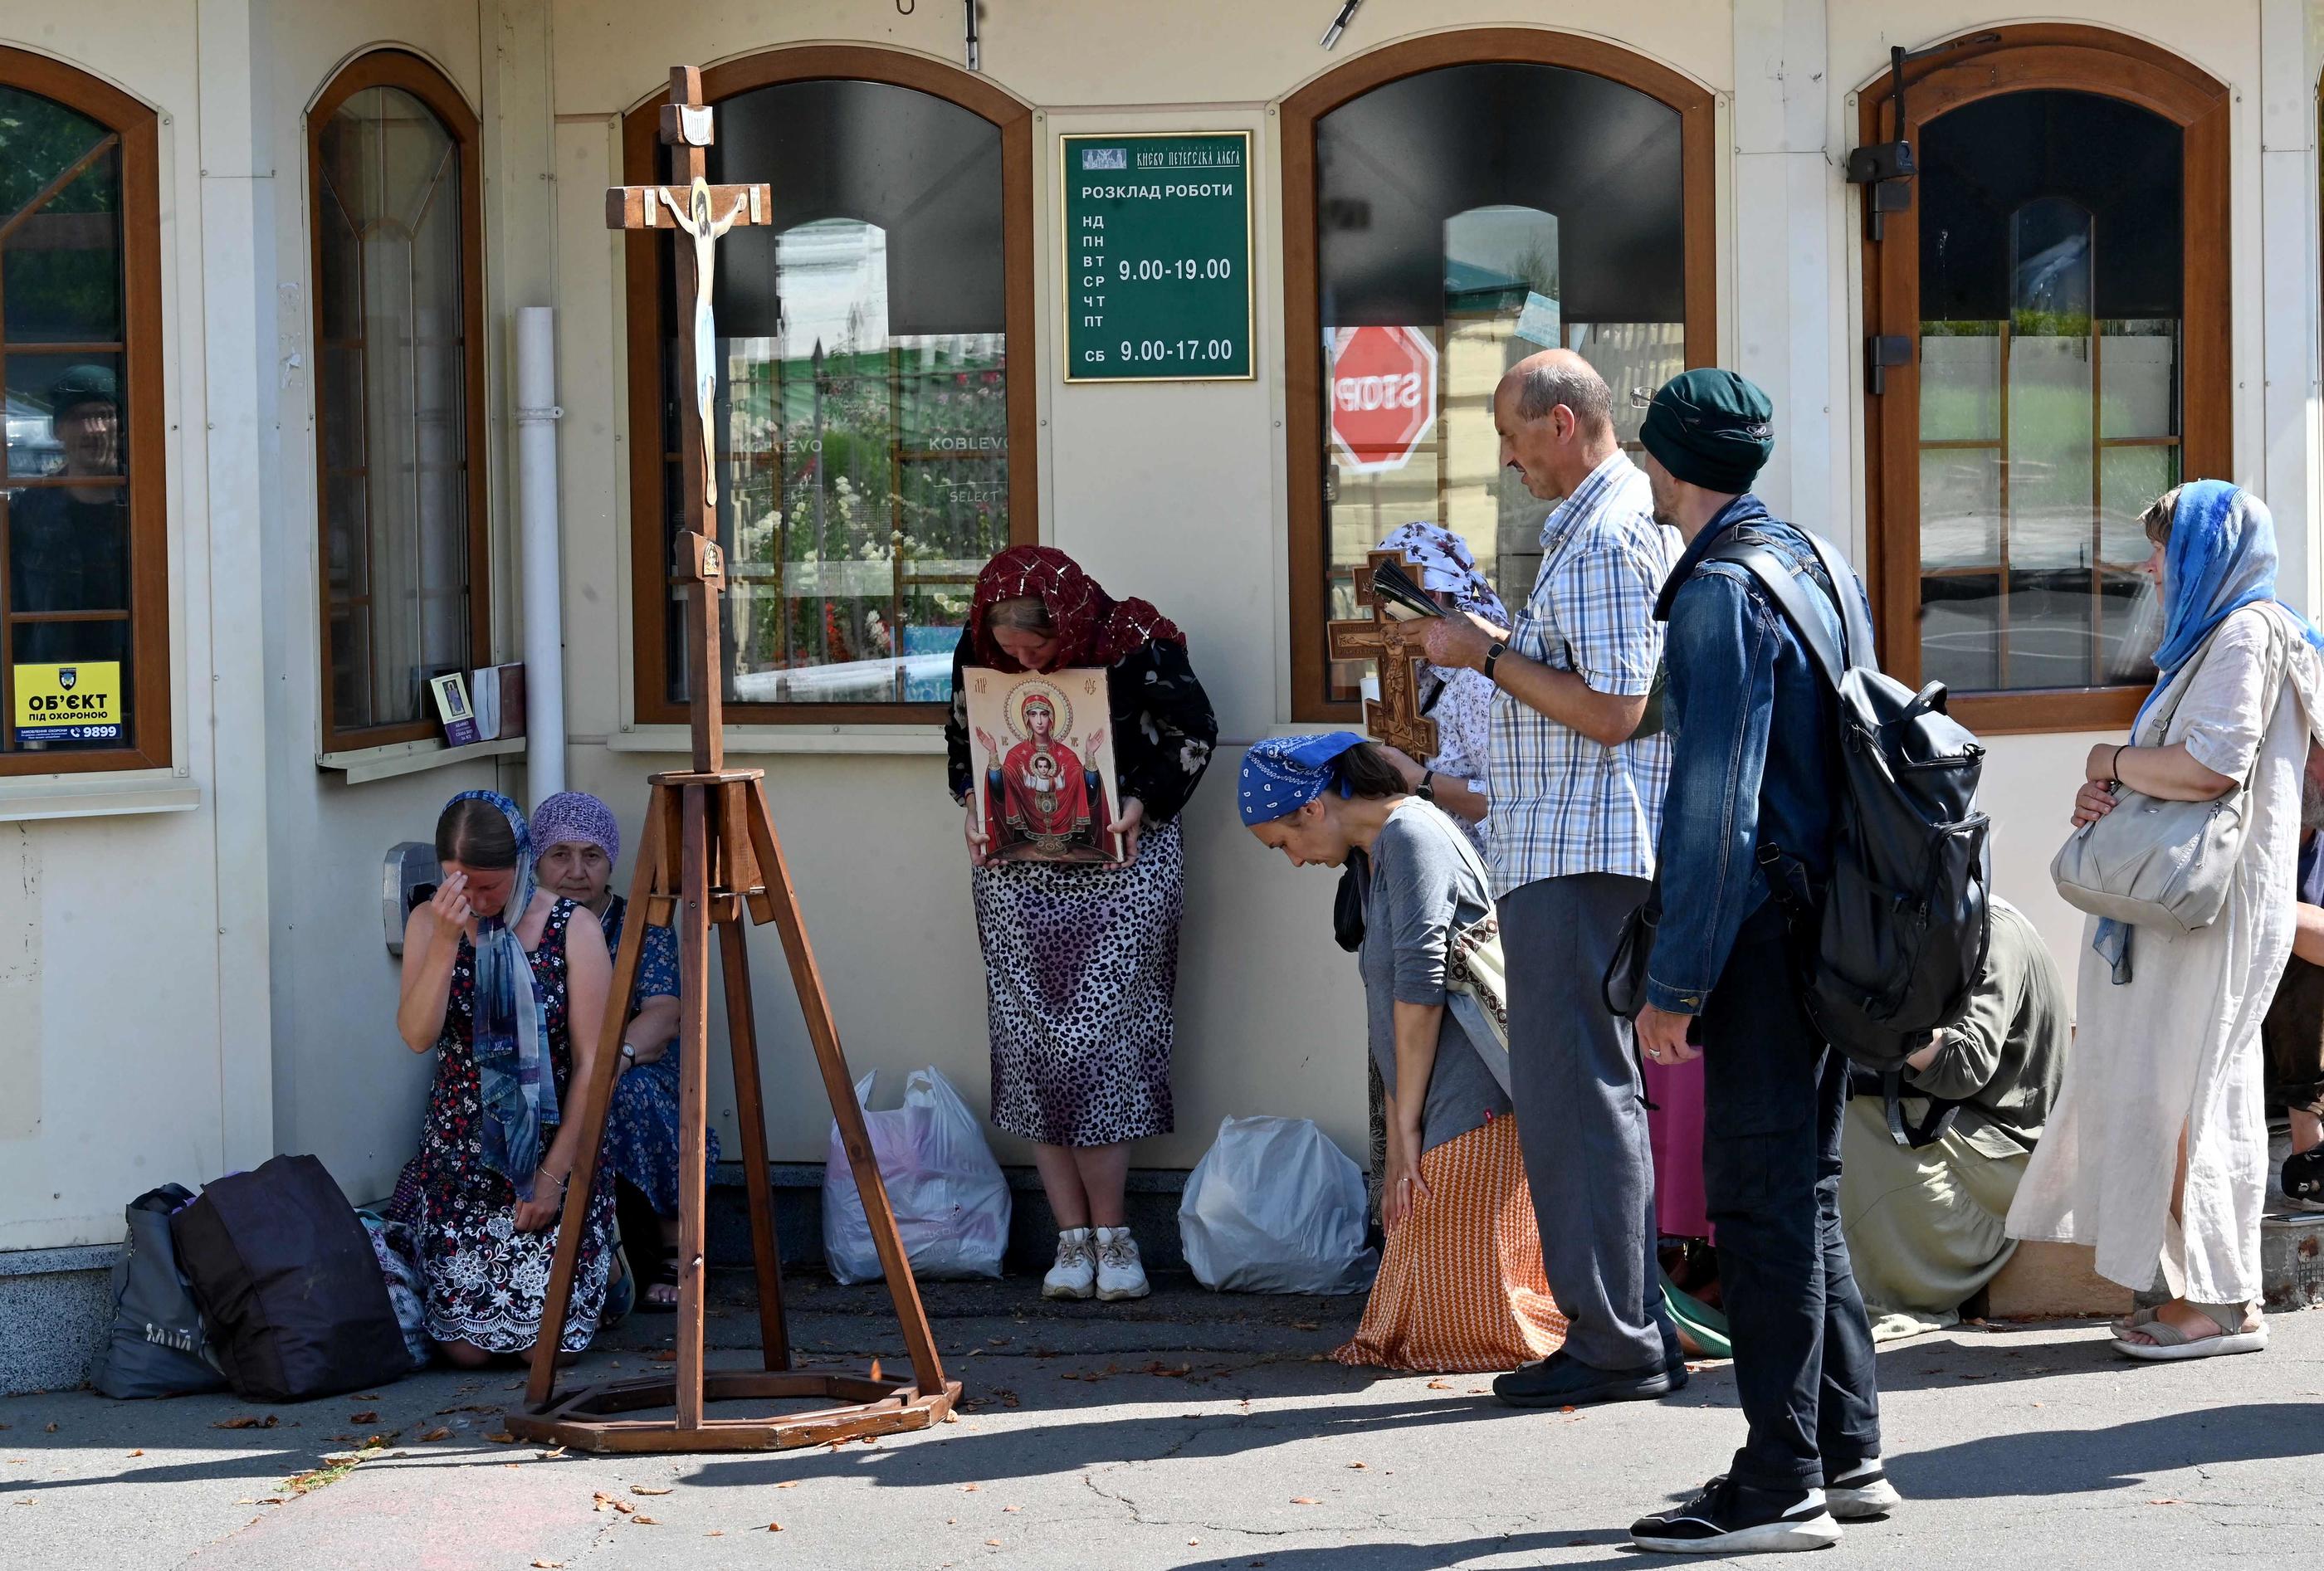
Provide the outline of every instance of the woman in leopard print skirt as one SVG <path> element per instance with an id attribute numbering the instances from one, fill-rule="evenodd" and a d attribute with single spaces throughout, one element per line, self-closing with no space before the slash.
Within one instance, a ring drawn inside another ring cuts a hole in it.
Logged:
<path id="1" fill-rule="evenodd" d="M 1123 1208 L 1130 1142 L 1172 1130 L 1171 1056 L 1183 866 L 1178 814 L 1210 762 L 1217 722 L 1176 627 L 1145 601 L 1113 602 L 1062 551 L 1025 546 L 1001 554 L 982 573 L 954 660 L 952 713 L 946 728 L 951 791 L 965 807 L 974 903 L 987 973 L 994 1123 L 1034 1144 L 1038 1168 L 1061 1232 L 1045 1296 L 1115 1300 L 1142 1297 L 1148 1289 Z M 1124 849 L 1120 862 L 1097 864 L 988 860 L 989 838 L 975 804 L 963 672 L 973 666 L 1011 673 L 1107 666 L 1119 817 L 1105 826 Z"/>

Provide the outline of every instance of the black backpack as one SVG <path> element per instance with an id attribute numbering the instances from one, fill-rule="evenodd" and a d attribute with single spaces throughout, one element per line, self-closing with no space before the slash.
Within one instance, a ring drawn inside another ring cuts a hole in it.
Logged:
<path id="1" fill-rule="evenodd" d="M 1805 948 L 1805 1006 L 1820 1032 L 1852 1061 L 1882 1074 L 1896 1071 L 1930 1033 L 1958 1022 L 1985 963 L 1988 940 L 1988 821 L 1976 803 L 1984 750 L 1975 736 L 1946 713 L 1947 688 L 1932 681 L 1916 694 L 1881 672 L 1874 662 L 1872 631 L 1849 565 L 1829 543 L 1805 530 L 1843 620 L 1843 645 L 1837 649 L 1791 562 L 1759 542 L 1729 540 L 1705 556 L 1746 567 L 1774 599 L 1824 675 L 1835 699 L 1840 746 L 1834 780 L 1835 827 L 1831 875 L 1818 887 L 1797 859 L 1763 841 L 1758 859 Z"/>

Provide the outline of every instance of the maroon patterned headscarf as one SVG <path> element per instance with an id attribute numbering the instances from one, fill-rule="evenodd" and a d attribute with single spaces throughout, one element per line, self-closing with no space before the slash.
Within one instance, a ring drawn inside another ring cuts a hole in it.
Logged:
<path id="1" fill-rule="evenodd" d="M 969 620 L 973 646 L 981 665 L 1010 674 L 1024 669 L 992 639 L 987 620 L 991 608 L 1007 600 L 1038 598 L 1048 613 L 1058 645 L 1056 667 L 1109 666 L 1153 641 L 1185 644 L 1185 633 L 1153 605 L 1140 598 L 1115 602 L 1064 552 L 1048 547 L 1019 546 L 1001 553 L 985 566 L 977 581 Z"/>

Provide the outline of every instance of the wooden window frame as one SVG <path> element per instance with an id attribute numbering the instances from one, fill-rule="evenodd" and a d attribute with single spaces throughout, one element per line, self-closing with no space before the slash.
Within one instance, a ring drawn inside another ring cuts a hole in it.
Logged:
<path id="1" fill-rule="evenodd" d="M 469 670 L 493 663 L 484 245 L 480 124 L 456 86 L 433 64 L 406 51 L 381 48 L 352 59 L 328 82 L 307 115 L 310 245 L 310 292 L 315 355 L 315 513 L 317 528 L 318 712 L 322 750 L 326 753 L 422 740 L 439 735 L 439 725 L 423 700 L 422 713 L 414 720 L 343 729 L 336 724 L 331 626 L 330 551 L 327 473 L 327 384 L 321 371 L 324 211 L 322 135 L 337 111 L 355 94 L 378 86 L 410 93 L 433 113 L 457 145 L 461 184 L 461 290 L 466 390 Z"/>
<path id="2" fill-rule="evenodd" d="M 172 765 L 171 611 L 168 537 L 166 424 L 161 278 L 158 113 L 96 78 L 42 54 L 0 46 L 0 83 L 47 97 L 111 129 L 120 151 L 123 277 L 121 357 L 127 390 L 121 413 L 128 466 L 131 698 L 127 745 L 99 750 L 0 750 L 0 777 L 161 768 Z M 0 723 L 14 728 L 13 634 L 0 651 Z M 0 558 L 0 607 L 13 589 Z"/>
<path id="3" fill-rule="evenodd" d="M 1001 136 L 1004 272 L 1003 326 L 1008 349 L 1009 546 L 1038 543 L 1039 335 L 1035 304 L 1033 115 L 1031 108 L 980 77 L 923 57 L 864 45 L 808 45 L 773 50 L 703 69 L 703 96 L 710 106 L 760 87 L 817 80 L 858 80 L 914 89 L 951 103 L 997 127 Z M 663 546 L 665 493 L 661 390 L 660 307 L 669 289 L 670 249 L 661 231 L 632 230 L 624 234 L 626 340 L 628 373 L 634 719 L 640 724 L 683 724 L 689 711 L 669 698 L 666 654 L 672 563 Z M 724 709 L 729 724 L 934 724 L 945 719 L 946 703 L 728 703 Z M 622 166 L 625 183 L 649 185 L 663 179 L 657 161 L 660 96 L 644 101 L 623 118 Z"/>
<path id="4" fill-rule="evenodd" d="M 1681 190 L 1684 282 L 1683 359 L 1688 367 L 1716 364 L 1718 355 L 1714 96 L 1711 90 L 1649 59 L 1599 41 L 1539 28 L 1475 28 L 1437 33 L 1374 51 L 1322 75 L 1280 105 L 1285 310 L 1283 360 L 1286 380 L 1292 719 L 1302 721 L 1360 721 L 1361 703 L 1329 700 L 1325 648 L 1327 544 L 1323 480 L 1327 456 L 1323 406 L 1318 261 L 1315 127 L 1322 116 L 1376 87 L 1443 67 L 1503 62 L 1540 64 L 1585 72 L 1637 90 L 1677 111 L 1681 121 Z"/>
<path id="5" fill-rule="evenodd" d="M 1978 30 L 1963 37 L 1994 35 L 1990 44 L 1969 44 L 1909 69 L 1904 138 L 1918 145 L 1922 126 L 1945 113 L 2003 93 L 2045 89 L 2083 92 L 2133 103 L 2173 123 L 2182 133 L 2181 477 L 2231 475 L 2234 390 L 2229 256 L 2230 90 L 2194 65 L 2158 47 L 2101 28 L 2068 24 L 2030 24 Z M 1908 335 L 1917 347 L 1912 363 L 1887 369 L 1884 394 L 1865 393 L 1868 563 L 1885 669 L 1911 686 L 1921 683 L 1919 436 L 1919 196 L 1908 210 L 1886 214 L 1886 238 L 1877 243 L 1863 230 L 1864 333 Z M 2148 686 L 2037 689 L 1953 696 L 1950 712 L 1984 734 L 2123 730 L 2129 726 Z M 1862 145 L 1897 139 L 1885 72 L 1859 88 L 1858 133 Z"/>

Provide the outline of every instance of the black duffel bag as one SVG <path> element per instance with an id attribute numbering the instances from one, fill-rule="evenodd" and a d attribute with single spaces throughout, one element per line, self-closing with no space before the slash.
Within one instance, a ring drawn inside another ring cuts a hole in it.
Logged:
<path id="1" fill-rule="evenodd" d="M 90 1373 L 90 1383 L 103 1395 L 117 1399 L 162 1397 L 217 1390 L 226 1383 L 207 1356 L 208 1337 L 203 1320 L 177 1263 L 171 1226 L 171 1215 L 195 1198 L 183 1187 L 172 1182 L 145 1192 L 125 1208 L 127 1229 L 122 1257 L 114 1269 L 110 1291 L 115 1308 L 111 1332 Z"/>
<path id="2" fill-rule="evenodd" d="M 179 1263 L 208 1321 L 212 1352 L 236 1392 L 247 1401 L 297 1401 L 362 1390 L 399 1377 L 413 1369 L 366 1230 L 333 1179 L 313 1155 L 276 1155 L 254 1171 L 218 1179 L 171 1219 Z"/>

